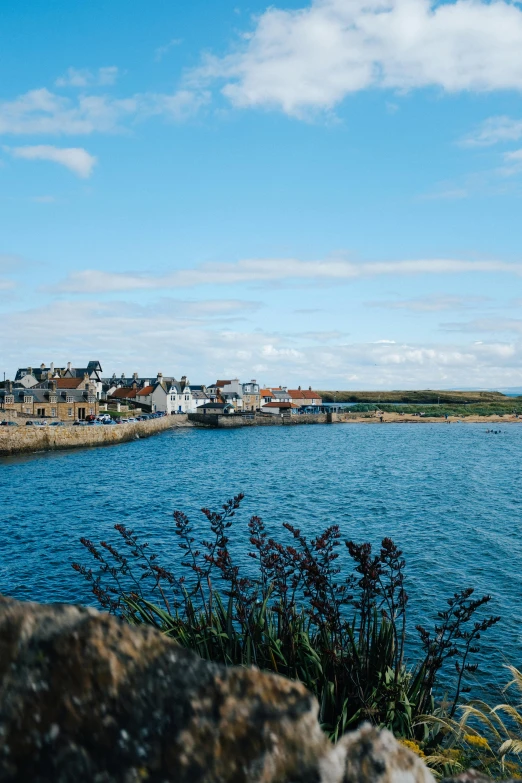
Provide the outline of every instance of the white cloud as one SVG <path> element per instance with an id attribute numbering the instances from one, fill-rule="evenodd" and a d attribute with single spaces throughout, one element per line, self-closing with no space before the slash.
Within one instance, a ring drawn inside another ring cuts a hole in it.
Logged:
<path id="1" fill-rule="evenodd" d="M 107 86 L 115 83 L 119 75 L 119 69 L 115 66 L 108 66 L 99 68 L 95 70 L 87 69 L 77 69 L 73 67 L 68 68 L 67 73 L 58 78 L 55 83 L 57 87 L 78 87 L 78 88 L 90 86 Z"/>
<path id="2" fill-rule="evenodd" d="M 522 172 L 522 149 L 511 151 L 512 152 L 505 153 L 504 158 L 505 165 L 497 172 L 503 176 L 514 176 Z"/>
<path id="3" fill-rule="evenodd" d="M 43 134 L 62 135 L 88 135 L 94 133 L 116 133 L 124 131 L 129 122 L 158 115 L 177 121 L 183 121 L 195 114 L 201 107 L 210 100 L 210 92 L 185 89 L 170 94 L 154 93 L 135 94 L 127 98 L 117 99 L 104 95 L 92 95 L 82 94 L 73 98 L 55 94 L 44 87 L 21 95 L 11 101 L 0 101 L 0 134 L 31 135 Z"/>
<path id="4" fill-rule="evenodd" d="M 469 192 L 467 188 L 458 187 L 444 190 L 439 190 L 419 196 L 419 200 L 460 200 L 469 197 Z"/>
<path id="5" fill-rule="evenodd" d="M 113 132 L 121 130 L 120 120 L 136 115 L 138 107 L 137 98 L 131 98 L 120 100 L 111 99 L 106 96 L 95 96 L 81 95 L 75 100 L 54 94 L 45 88 L 41 88 L 27 92 L 13 100 L 0 102 L 0 134 L 44 134 L 67 135 L 86 135 L 96 132 Z"/>
<path id="6" fill-rule="evenodd" d="M 15 286 L 15 282 L 12 280 L 0 278 L 0 290 L 4 291 L 7 290 L 13 289 Z"/>
<path id="7" fill-rule="evenodd" d="M 503 273 L 522 276 L 522 264 L 499 261 L 470 261 L 451 259 L 441 259 L 358 263 L 342 260 L 320 261 L 301 261 L 297 259 L 258 259 L 239 261 L 235 263 L 206 263 L 191 269 L 182 269 L 161 275 L 142 273 L 119 273 L 94 270 L 75 272 L 55 287 L 56 291 L 74 293 L 91 293 L 186 287 L 205 285 L 225 285 L 247 283 L 269 283 L 300 280 L 326 284 L 384 275 Z"/>
<path id="8" fill-rule="evenodd" d="M 156 62 L 160 62 L 167 53 L 174 47 L 181 45 L 183 39 L 177 38 L 173 38 L 165 45 L 158 47 L 155 51 L 155 56 L 154 58 Z"/>
<path id="9" fill-rule="evenodd" d="M 27 261 L 23 258 L 17 255 L 13 254 L 4 254 L 0 253 L 0 271 L 4 271 L 8 272 L 17 271 L 24 269 L 27 265 Z"/>
<path id="10" fill-rule="evenodd" d="M 204 320 L 213 319 L 220 320 L 234 318 L 258 311 L 263 306 L 261 302 L 232 299 L 219 299 L 192 301 L 165 299 L 154 305 L 154 313 L 169 313 L 180 318 L 189 318 L 197 320 Z"/>
<path id="11" fill-rule="evenodd" d="M 405 310 L 415 312 L 437 312 L 451 310 L 461 310 L 482 305 L 488 301 L 488 297 L 469 297 L 442 295 L 430 295 L 432 296 L 422 297 L 416 299 L 398 300 L 387 300 L 367 302 L 367 306 L 378 308 L 393 310 Z"/>
<path id="12" fill-rule="evenodd" d="M 208 91 L 195 91 L 186 89 L 182 89 L 172 94 L 148 94 L 142 102 L 141 112 L 144 116 L 161 115 L 168 119 L 178 122 L 184 121 L 197 114 L 202 107 L 210 102 L 212 94 Z"/>
<path id="13" fill-rule="evenodd" d="M 487 119 L 468 136 L 461 140 L 463 144 L 469 146 L 490 146 L 499 143 L 518 141 L 522 136 L 522 120 L 513 119 L 507 116 L 495 116 Z"/>
<path id="14" fill-rule="evenodd" d="M 217 377 L 251 378 L 262 373 L 261 382 L 284 383 L 322 388 L 420 388 L 513 386 L 522 384 L 522 341 L 445 344 L 435 343 L 381 341 L 377 343 L 353 342 L 308 344 L 305 337 L 300 343 L 276 334 L 250 328 L 224 328 L 212 317 L 206 322 L 198 313 L 195 319 L 182 309 L 195 303 L 183 305 L 174 300 L 144 306 L 133 302 L 57 301 L 32 309 L 10 313 L 3 326 L 4 350 L 4 365 L 14 371 L 19 364 L 39 365 L 42 360 L 64 363 L 72 358 L 77 362 L 99 357 L 106 374 L 137 371 L 146 375 L 159 371 L 180 376 L 187 373 L 193 383 L 214 381 Z M 42 330 L 42 323 L 53 321 L 53 330 Z M 66 332 L 68 336 L 66 356 L 62 337 Z M 69 331 L 71 322 L 75 323 L 75 330 Z"/>
<path id="15" fill-rule="evenodd" d="M 192 74 L 194 84 L 217 79 L 224 80 L 223 94 L 236 106 L 278 108 L 290 115 L 302 117 L 312 110 L 330 110 L 351 93 L 373 87 L 403 90 L 434 86 L 450 92 L 465 90 L 483 91 L 522 88 L 522 12 L 518 5 L 498 0 L 491 2 L 463 0 L 437 4 L 424 0 L 312 0 L 311 4 L 295 10 L 281 10 L 273 6 L 257 17 L 253 31 L 244 36 L 236 51 L 221 58 L 208 56 Z"/>
<path id="16" fill-rule="evenodd" d="M 33 203 L 48 204 L 55 203 L 57 199 L 54 196 L 50 195 L 43 195 L 41 196 L 35 196 L 30 199 Z"/>
<path id="17" fill-rule="evenodd" d="M 473 333 L 479 332 L 484 333 L 493 333 L 502 332 L 507 333 L 522 334 L 522 319 L 508 318 L 487 318 L 482 319 L 477 319 L 467 322 L 453 322 L 441 324 L 441 328 L 447 331 Z"/>
<path id="18" fill-rule="evenodd" d="M 24 147 L 6 148 L 13 157 L 29 160 L 41 160 L 54 162 L 64 166 L 81 178 L 89 178 L 96 163 L 97 159 L 82 148 L 59 148 L 49 145 L 25 146 Z"/>

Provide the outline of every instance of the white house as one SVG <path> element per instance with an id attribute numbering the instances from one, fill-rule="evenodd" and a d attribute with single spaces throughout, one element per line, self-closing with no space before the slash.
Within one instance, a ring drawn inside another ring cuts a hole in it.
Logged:
<path id="1" fill-rule="evenodd" d="M 287 403 L 292 402 L 292 398 L 286 387 L 280 387 L 276 388 L 271 389 L 273 397 L 273 401 L 276 402 Z"/>
<path id="2" fill-rule="evenodd" d="M 299 407 L 290 402 L 284 402 L 272 401 L 261 406 L 261 412 L 264 413 L 274 414 L 276 415 L 283 414 L 287 415 L 296 413 Z"/>

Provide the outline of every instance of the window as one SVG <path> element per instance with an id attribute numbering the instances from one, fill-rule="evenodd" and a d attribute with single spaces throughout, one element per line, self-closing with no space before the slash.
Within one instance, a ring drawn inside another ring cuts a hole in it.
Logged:
<path id="1" fill-rule="evenodd" d="M 5 403 L 8 404 L 14 404 L 14 395 L 6 395 L 5 398 Z"/>
<path id="2" fill-rule="evenodd" d="M 67 395 L 66 397 L 66 401 L 67 403 L 71 403 L 74 402 L 74 397 L 71 395 Z"/>
<path id="3" fill-rule="evenodd" d="M 56 407 L 52 407 L 51 410 L 51 415 L 52 417 L 56 417 L 57 413 L 57 411 Z"/>
<path id="4" fill-rule="evenodd" d="M 49 398 L 49 402 L 51 403 L 55 403 L 57 402 L 57 398 L 56 395 L 50 395 Z"/>
<path id="5" fill-rule="evenodd" d="M 28 395 L 24 396 L 24 404 L 31 404 L 33 400 L 32 396 L 26 396 Z"/>
<path id="6" fill-rule="evenodd" d="M 92 415 L 94 414 L 94 410 L 93 408 L 89 408 L 89 414 Z"/>
<path id="7" fill-rule="evenodd" d="M 189 395 L 185 395 L 185 400 L 188 401 L 189 399 Z"/>
<path id="8" fill-rule="evenodd" d="M 68 411 L 68 416 L 71 417 L 73 416 L 73 408 L 70 408 L 69 406 Z"/>
<path id="9" fill-rule="evenodd" d="M 88 402 L 91 403 L 95 403 L 96 399 L 95 396 L 91 395 L 89 395 L 88 398 Z M 91 412 L 92 414 L 92 411 Z"/>

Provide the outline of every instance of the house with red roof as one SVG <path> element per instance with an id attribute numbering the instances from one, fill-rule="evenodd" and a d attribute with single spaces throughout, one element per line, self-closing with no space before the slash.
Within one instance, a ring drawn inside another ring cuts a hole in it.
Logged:
<path id="1" fill-rule="evenodd" d="M 297 390 L 287 390 L 292 402 L 300 408 L 322 406 L 322 399 L 320 395 L 310 387 L 308 390 L 303 390 L 299 386 Z"/>

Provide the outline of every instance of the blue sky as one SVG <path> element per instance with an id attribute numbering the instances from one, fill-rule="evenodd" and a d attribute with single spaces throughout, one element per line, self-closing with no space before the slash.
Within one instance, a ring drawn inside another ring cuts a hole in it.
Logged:
<path id="1" fill-rule="evenodd" d="M 294 0 L 270 6 L 256 2 L 97 0 L 3 0 L 0 11 L 0 248 L 1 370 L 11 377 L 17 366 L 100 359 L 105 372 L 185 374 L 195 383 L 227 376 L 324 388 L 509 387 L 522 385 L 522 227 L 522 9 L 516 4 L 459 0 L 438 5 L 419 0 Z"/>

